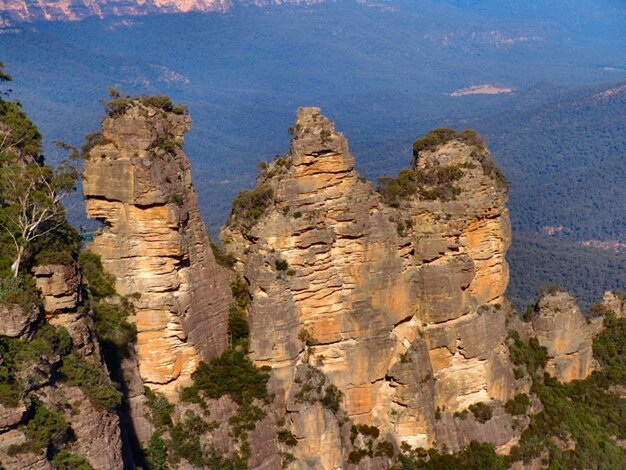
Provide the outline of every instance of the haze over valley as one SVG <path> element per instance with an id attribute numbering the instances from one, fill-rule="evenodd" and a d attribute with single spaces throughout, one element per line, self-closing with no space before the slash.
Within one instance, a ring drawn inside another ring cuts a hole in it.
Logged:
<path id="1" fill-rule="evenodd" d="M 46 136 L 48 153 L 54 160 L 53 139 L 79 145 L 83 135 L 97 127 L 101 100 L 111 85 L 129 94 L 163 92 L 188 105 L 194 124 L 185 144 L 193 164 L 202 215 L 215 235 L 230 211 L 230 202 L 240 189 L 253 185 L 256 163 L 285 152 L 289 136 L 276 130 L 288 128 L 294 108 L 314 103 L 339 122 L 359 160 L 359 170 L 370 179 L 394 173 L 410 161 L 412 140 L 434 127 L 476 128 L 486 139 L 511 183 L 511 208 L 514 231 L 521 236 L 514 255 L 513 272 L 512 293 L 520 305 L 530 302 L 537 288 L 551 284 L 555 276 L 588 303 L 605 289 L 623 284 L 623 255 L 615 254 L 625 239 L 624 128 L 626 66 L 624 8 L 619 2 L 533 2 L 522 8 L 514 2 L 363 2 L 341 1 L 316 4 L 247 6 L 237 2 L 218 9 L 223 13 L 150 15 L 122 16 L 103 14 L 77 22 L 19 22 L 16 18 L 0 37 L 4 60 L 16 79 L 12 88 Z M 601 274 L 591 293 L 583 293 L 574 279 L 568 279 L 539 262 L 538 246 L 557 243 L 560 257 L 568 258 L 567 243 L 581 243 L 595 251 Z M 521 289 L 517 280 L 534 265 L 533 280 Z M 71 215 L 77 223 L 84 223 L 80 206 Z M 476 94 L 477 86 L 489 92 Z"/>

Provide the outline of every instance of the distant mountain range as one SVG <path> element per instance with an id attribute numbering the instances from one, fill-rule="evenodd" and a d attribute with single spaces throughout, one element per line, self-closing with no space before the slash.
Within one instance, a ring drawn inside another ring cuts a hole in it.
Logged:
<path id="1" fill-rule="evenodd" d="M 310 4 L 319 3 L 324 0 L 0 0 L 0 27 L 11 27 L 19 24 L 40 21 L 77 21 L 93 15 L 102 18 L 112 16 L 136 16 L 154 13 L 220 12 L 225 12 L 238 5 L 245 5 L 265 6 L 285 4 Z"/>

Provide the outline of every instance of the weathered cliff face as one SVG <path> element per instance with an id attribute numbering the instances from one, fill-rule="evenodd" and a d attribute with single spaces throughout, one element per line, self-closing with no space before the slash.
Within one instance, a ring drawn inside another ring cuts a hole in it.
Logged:
<path id="1" fill-rule="evenodd" d="M 555 292 L 542 297 L 537 304 L 537 313 L 532 320 L 532 329 L 541 346 L 546 347 L 548 354 L 548 361 L 545 371 L 562 382 L 569 382 L 575 380 L 581 380 L 589 376 L 596 366 L 593 357 L 592 345 L 594 332 L 593 326 L 589 324 L 582 314 L 575 300 L 567 292 Z"/>
<path id="2" fill-rule="evenodd" d="M 238 5 L 254 5 L 259 6 L 289 4 L 310 4 L 319 3 L 324 0 L 147 0 L 143 1 L 115 0 L 47 0 L 43 1 L 23 0 L 0 0 L 0 27 L 12 26 L 24 22 L 47 21 L 77 21 L 93 15 L 102 18 L 112 16 L 134 16 L 158 13 L 162 14 L 196 12 L 225 12 Z"/>
<path id="3" fill-rule="evenodd" d="M 222 352 L 227 345 L 227 307 L 230 302 L 229 274 L 215 262 L 204 225 L 199 216 L 189 163 L 180 146 L 191 121 L 187 115 L 170 113 L 134 101 L 129 109 L 103 120 L 101 142 L 92 148 L 85 163 L 83 186 L 88 216 L 102 221 L 106 226 L 90 245 L 90 249 L 101 256 L 105 270 L 115 275 L 117 292 L 133 299 L 136 314 L 130 320 L 135 322 L 138 331 L 136 349 L 141 377 L 146 385 L 173 398 L 177 387 L 186 384 L 200 359 L 208 359 Z"/>
<path id="4" fill-rule="evenodd" d="M 289 405 L 292 389 L 300 387 L 295 377 L 299 364 L 307 363 L 322 372 L 343 394 L 342 406 L 353 422 L 374 425 L 395 441 L 426 448 L 442 442 L 452 450 L 466 443 L 472 432 L 440 433 L 437 422 L 442 410 L 447 417 L 477 402 L 492 402 L 495 407 L 529 384 L 513 379 L 505 345 L 507 308 L 503 296 L 508 280 L 508 267 L 504 257 L 511 238 L 505 191 L 488 170 L 489 155 L 484 147 L 455 139 L 419 154 L 414 165 L 416 174 L 443 175 L 454 172 L 454 197 L 427 197 L 412 194 L 390 207 L 356 171 L 346 140 L 316 108 L 299 109 L 289 152 L 264 168 L 253 197 L 270 200 L 262 215 L 246 210 L 245 197 L 235 202 L 233 215 L 221 234 L 225 248 L 237 258 L 237 267 L 251 286 L 250 353 L 257 365 L 271 365 L 278 406 L 287 412 L 287 421 L 300 440 L 311 444 L 295 447 L 294 456 L 302 461 L 316 459 L 317 468 L 338 468 L 345 460 L 335 424 L 313 407 L 302 410 Z M 488 431 L 479 423 L 481 436 L 499 446 L 512 439 L 514 432 Z M 315 457 L 317 448 L 325 448 L 323 455 Z"/>
<path id="5" fill-rule="evenodd" d="M 53 469 L 49 456 L 35 445 L 24 427 L 32 417 L 36 403 L 41 403 L 48 409 L 61 414 L 70 428 L 73 438 L 65 450 L 82 457 L 96 470 L 123 470 L 122 443 L 119 418 L 115 410 L 95 406 L 79 387 L 70 385 L 59 377 L 59 368 L 65 358 L 55 353 L 51 354 L 44 348 L 39 350 L 39 357 L 25 363 L 22 370 L 18 367 L 18 381 L 11 387 L 22 388 L 16 405 L 0 402 L 0 463 L 6 468 L 18 470 Z M 100 354 L 100 348 L 94 332 L 94 324 L 88 312 L 79 308 L 80 279 L 76 264 L 35 266 L 34 270 L 37 286 L 41 291 L 42 307 L 35 305 L 25 314 L 23 308 L 17 305 L 10 306 L 9 311 L 22 320 L 21 333 L 14 329 L 12 337 L 27 342 L 42 327 L 43 315 L 51 326 L 68 331 L 74 351 L 87 363 L 100 372 L 103 385 L 109 383 L 108 372 Z M 17 452 L 15 446 L 27 446 Z M 37 424 L 41 426 L 52 425 L 48 422 Z M 56 431 L 62 434 L 63 428 Z M 5 360 L 2 353 L 0 359 Z"/>
<path id="6" fill-rule="evenodd" d="M 36 266 L 33 273 L 35 277 L 37 287 L 40 291 L 43 302 L 43 307 L 47 316 L 52 317 L 53 315 L 75 310 L 78 305 L 80 289 L 80 279 L 78 268 L 74 263 L 70 265 L 52 265 Z"/>

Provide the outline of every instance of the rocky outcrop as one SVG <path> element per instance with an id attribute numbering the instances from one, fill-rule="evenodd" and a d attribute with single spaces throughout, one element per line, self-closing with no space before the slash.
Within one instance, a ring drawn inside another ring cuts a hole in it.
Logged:
<path id="1" fill-rule="evenodd" d="M 546 294 L 538 301 L 535 314 L 532 319 L 533 334 L 537 337 L 540 345 L 546 347 L 548 355 L 548 361 L 546 367 L 546 372 L 563 382 L 567 382 L 584 379 L 591 374 L 595 367 L 593 356 L 592 346 L 594 331 L 582 314 L 574 298 L 566 292 L 555 292 Z"/>
<path id="2" fill-rule="evenodd" d="M 615 314 L 618 318 L 622 318 L 626 317 L 626 295 L 624 295 L 624 292 L 606 292 L 603 297 L 602 303 L 607 309 Z"/>
<path id="3" fill-rule="evenodd" d="M 0 323 L 0 335 L 16 338 L 27 334 L 34 322 L 36 322 L 40 315 L 40 309 L 38 305 L 30 306 L 24 306 L 17 304 L 10 304 L 6 305 L 0 305 L 0 317 L 2 320 Z"/>
<path id="4" fill-rule="evenodd" d="M 50 265 L 36 266 L 33 271 L 37 287 L 40 291 L 44 310 L 47 316 L 76 309 L 78 305 L 80 288 L 80 278 L 77 265 L 73 264 L 71 265 Z"/>
<path id="5" fill-rule="evenodd" d="M 122 456 L 122 446 L 120 424 L 119 418 L 115 412 L 97 409 L 77 387 L 63 387 L 63 397 L 66 402 L 66 418 L 74 432 L 76 440 L 72 445 L 74 452 L 85 457 L 94 469 L 109 470 L 125 468 Z"/>
<path id="6" fill-rule="evenodd" d="M 27 440 L 26 436 L 20 431 L 14 429 L 0 435 L 0 458 L 3 466 L 8 469 L 23 470 L 53 470 L 53 467 L 43 451 L 31 450 L 27 452 L 18 453 L 10 452 L 9 449 L 14 446 L 19 446 L 25 444 Z"/>
<path id="7" fill-rule="evenodd" d="M 42 353 L 41 357 L 19 373 L 17 381 L 11 386 L 22 388 L 17 404 L 0 404 L 0 463 L 5 468 L 19 470 L 52 469 L 51 462 L 44 449 L 40 449 L 42 442 L 33 442 L 33 437 L 24 429 L 24 425 L 32 425 L 29 421 L 35 412 L 34 407 L 42 405 L 58 414 L 62 414 L 67 424 L 67 429 L 54 429 L 60 436 L 66 431 L 70 437 L 67 450 L 86 459 L 94 470 L 121 470 L 125 468 L 122 456 L 122 444 L 119 418 L 115 410 L 104 409 L 93 404 L 80 388 L 66 384 L 60 378 L 58 372 L 62 360 L 60 355 L 46 356 Z M 100 367 L 106 371 L 105 365 L 100 362 L 100 357 L 96 355 L 86 360 L 94 367 Z M 84 348 L 81 354 L 99 349 L 97 344 L 93 344 L 88 348 Z M 55 426 L 53 421 L 38 424 L 42 426 Z M 105 372 L 102 373 L 103 387 L 108 379 Z"/>
<path id="8" fill-rule="evenodd" d="M 250 355 L 258 365 L 270 365 L 277 406 L 304 422 L 297 429 L 299 442 L 309 442 L 292 450 L 296 460 L 304 462 L 318 450 L 319 439 L 324 439 L 324 460 L 315 468 L 335 468 L 344 456 L 329 416 L 322 413 L 298 417 L 288 404 L 295 385 L 297 365 L 307 363 L 322 373 L 343 393 L 342 406 L 352 422 L 376 426 L 396 441 L 429 448 L 442 440 L 435 419 L 438 408 L 452 414 L 474 403 L 490 401 L 496 408 L 524 386 L 513 378 L 505 344 L 507 315 L 511 314 L 503 299 L 508 280 L 508 266 L 504 257 L 511 238 L 505 191 L 499 182 L 487 151 L 482 144 L 457 137 L 418 153 L 413 168 L 404 174 L 403 197 L 388 203 L 356 171 L 346 140 L 316 108 L 299 109 L 289 152 L 265 166 L 254 192 L 243 193 L 235 202 L 232 215 L 221 236 L 226 250 L 236 256 L 237 268 L 249 282 L 252 299 L 250 310 Z M 458 427 L 471 440 L 470 426 Z M 251 200 L 256 210 L 248 210 Z"/>
<path id="9" fill-rule="evenodd" d="M 132 299 L 135 310 L 133 320 L 138 330 L 136 348 L 140 374 L 145 384 L 175 399 L 175 389 L 187 383 L 199 360 L 208 359 L 222 352 L 227 345 L 227 307 L 230 302 L 229 273 L 216 264 L 204 225 L 199 215 L 188 161 L 181 148 L 183 136 L 190 124 L 190 118 L 184 113 L 167 112 L 136 100 L 126 103 L 130 107 L 103 119 L 101 140 L 91 150 L 85 163 L 83 187 L 88 216 L 102 221 L 105 226 L 88 248 L 101 256 L 105 270 L 115 275 L 117 292 Z"/>

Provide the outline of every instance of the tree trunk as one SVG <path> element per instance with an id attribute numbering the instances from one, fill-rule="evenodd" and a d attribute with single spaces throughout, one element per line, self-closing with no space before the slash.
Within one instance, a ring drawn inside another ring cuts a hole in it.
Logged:
<path id="1" fill-rule="evenodd" d="M 13 274 L 15 278 L 17 277 L 19 273 L 19 269 L 24 249 L 24 247 L 20 246 L 17 251 L 17 257 L 11 267 Z"/>

